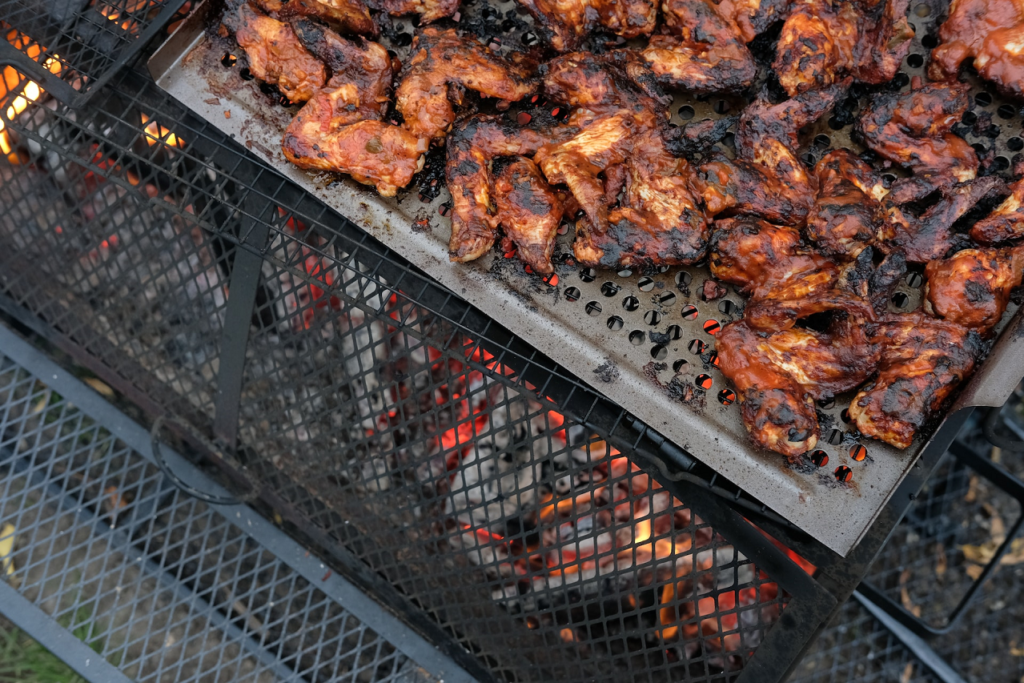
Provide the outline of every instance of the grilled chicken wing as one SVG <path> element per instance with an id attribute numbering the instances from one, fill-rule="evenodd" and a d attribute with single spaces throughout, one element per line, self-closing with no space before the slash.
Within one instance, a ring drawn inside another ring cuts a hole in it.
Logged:
<path id="1" fill-rule="evenodd" d="M 647 132 L 634 141 L 634 148 L 643 152 L 630 155 L 624 165 L 624 194 L 619 207 L 610 210 L 608 220 L 610 228 L 604 233 L 590 229 L 588 221 L 578 221 L 574 252 L 578 262 L 584 265 L 615 268 L 691 264 L 703 257 L 707 246 L 707 226 L 704 216 L 688 186 L 691 171 L 685 160 L 674 156 L 667 150 L 661 129 Z M 610 198 L 607 181 L 605 198 L 615 200 L 618 190 Z"/>
<path id="2" fill-rule="evenodd" d="M 378 34 L 378 28 L 363 0 L 256 0 L 257 4 L 265 11 L 283 19 L 294 17 L 310 16 L 329 22 L 343 32 L 361 34 L 374 36 Z"/>
<path id="3" fill-rule="evenodd" d="M 948 259 L 929 262 L 924 269 L 926 278 L 924 308 L 930 314 L 976 331 L 983 336 L 988 336 L 1005 312 L 1012 288 L 1020 286 L 1024 272 L 1024 246 L 1004 249 L 969 249 L 958 252 Z"/>
<path id="4" fill-rule="evenodd" d="M 832 84 L 848 74 L 865 83 L 877 84 L 892 80 L 909 50 L 914 33 L 906 19 L 908 0 L 887 0 L 884 6 L 867 14 L 851 2 L 834 3 L 830 0 L 803 0 L 786 19 L 778 44 L 776 59 L 773 66 L 784 89 L 792 96 L 804 91 Z"/>
<path id="5" fill-rule="evenodd" d="M 756 75 L 756 67 L 753 57 L 742 40 L 742 31 L 733 19 L 723 14 L 723 10 L 708 0 L 664 0 L 663 6 L 665 34 L 653 36 L 642 54 L 660 82 L 699 93 L 742 91 L 752 83 Z M 735 12 L 735 8 L 730 5 L 727 9 Z"/>
<path id="6" fill-rule="evenodd" d="M 942 43 L 932 51 L 932 58 L 928 68 L 930 79 L 955 81 L 961 64 L 973 56 L 973 63 L 982 77 L 992 81 L 1004 92 L 1012 96 L 1021 97 L 1024 92 L 1024 5 L 1018 0 L 952 0 L 947 18 L 938 31 Z"/>
<path id="7" fill-rule="evenodd" d="M 301 168 L 347 173 L 357 181 L 374 185 L 383 196 L 393 196 L 399 187 L 405 187 L 422 165 L 422 158 L 429 141 L 418 139 L 403 129 L 380 120 L 387 107 L 393 74 L 393 65 L 387 50 L 380 45 L 363 39 L 348 40 L 314 22 L 300 19 L 294 22 L 295 30 L 302 43 L 320 55 L 333 71 L 333 75 L 324 88 L 315 93 L 294 118 L 286 130 L 282 142 L 282 149 L 287 159 Z"/>
<path id="8" fill-rule="evenodd" d="M 258 79 L 277 86 L 288 99 L 295 102 L 307 101 L 326 81 L 325 65 L 307 51 L 299 41 L 290 25 L 266 15 L 246 2 L 235 8 L 229 9 L 223 14 L 223 22 L 234 34 L 239 45 L 246 52 L 251 73 Z"/>
<path id="9" fill-rule="evenodd" d="M 455 29 L 439 29 L 428 26 L 418 34 L 413 45 L 413 55 L 407 64 L 396 92 L 396 109 L 404 116 L 404 128 L 418 138 L 443 140 L 456 117 L 452 99 L 456 86 L 475 91 L 484 96 L 506 101 L 516 101 L 534 92 L 537 87 L 523 68 L 512 64 L 495 54 L 472 37 L 461 37 Z"/>
<path id="10" fill-rule="evenodd" d="M 887 198 L 883 203 L 886 218 L 877 233 L 880 248 L 887 251 L 898 249 L 904 253 L 909 263 L 926 263 L 934 259 L 941 258 L 954 246 L 953 224 L 979 201 L 987 196 L 1001 193 L 1005 186 L 998 177 L 988 176 L 948 188 L 942 188 L 942 198 L 918 217 Z"/>
<path id="11" fill-rule="evenodd" d="M 906 93 L 880 93 L 873 97 L 868 110 L 856 125 L 868 147 L 886 159 L 913 171 L 916 175 L 934 179 L 935 187 L 945 182 L 964 182 L 975 178 L 979 163 L 975 152 L 966 141 L 950 132 L 953 125 L 959 121 L 969 105 L 968 94 L 969 87 L 965 84 L 930 84 Z"/>
<path id="12" fill-rule="evenodd" d="M 817 445 L 820 432 L 814 401 L 854 388 L 873 374 L 880 358 L 880 346 L 870 341 L 863 325 L 850 318 L 837 318 L 827 333 L 797 328 L 776 332 L 762 332 L 754 329 L 744 320 L 728 323 L 717 335 L 716 347 L 721 371 L 735 385 L 744 423 L 753 441 L 759 446 L 782 454 L 794 461 Z"/>
<path id="13" fill-rule="evenodd" d="M 859 433 L 884 441 L 900 449 L 910 446 L 915 434 L 928 418 L 944 404 L 958 384 L 970 374 L 984 350 L 984 344 L 978 334 L 958 324 L 932 318 L 921 312 L 910 314 L 892 315 L 873 330 L 870 340 L 883 346 L 879 375 L 858 392 L 849 406 L 849 414 Z"/>
<path id="14" fill-rule="evenodd" d="M 515 245 L 519 258 L 537 273 L 548 274 L 554 271 L 551 260 L 558 228 L 563 214 L 563 203 L 547 182 L 534 162 L 524 157 L 516 157 L 497 174 L 494 183 L 498 220 L 504 230 L 507 241 Z"/>
<path id="15" fill-rule="evenodd" d="M 737 158 L 731 161 L 721 154 L 714 154 L 709 161 L 700 166 L 694 183 L 705 203 L 707 214 L 714 216 L 725 212 L 754 214 L 776 223 L 797 226 L 803 225 L 815 200 L 814 180 L 795 153 L 800 128 L 816 120 L 833 106 L 847 85 L 845 81 L 820 90 L 806 92 L 777 105 L 772 105 L 762 96 L 743 111 L 736 137 Z"/>
<path id="16" fill-rule="evenodd" d="M 568 128 L 540 131 L 510 123 L 497 116 L 476 115 L 457 125 L 447 143 L 446 180 L 452 199 L 452 231 L 449 244 L 449 253 L 452 261 L 467 262 L 479 258 L 493 246 L 501 216 L 493 211 L 495 204 L 491 165 L 493 158 L 501 156 L 531 157 L 539 148 L 560 136 L 566 137 L 572 133 Z M 550 264 L 543 266 L 538 258 L 531 266 L 539 272 L 550 272 Z M 530 259 L 537 253 L 534 249 L 528 253 Z"/>
<path id="17" fill-rule="evenodd" d="M 983 244 L 991 244 L 1024 238 L 1024 178 L 1013 183 L 1010 187 L 1011 194 L 989 215 L 975 224 L 970 231 L 970 236 L 976 241 Z"/>
<path id="18" fill-rule="evenodd" d="M 875 242 L 877 224 L 880 211 L 880 199 L 887 194 L 880 177 L 868 164 L 846 149 L 834 150 L 823 156 L 814 169 L 818 184 L 817 195 L 807 221 L 807 235 L 824 254 L 844 259 L 855 257 L 867 246 Z"/>
<path id="19" fill-rule="evenodd" d="M 430 23 L 454 15 L 460 4 L 459 0 L 383 0 L 382 5 L 383 9 L 393 16 L 403 16 L 413 14 L 419 15 L 421 24 Z"/>

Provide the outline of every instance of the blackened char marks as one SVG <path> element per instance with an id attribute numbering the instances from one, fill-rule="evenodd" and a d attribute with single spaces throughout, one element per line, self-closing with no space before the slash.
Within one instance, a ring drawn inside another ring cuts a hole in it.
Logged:
<path id="1" fill-rule="evenodd" d="M 597 376 L 599 380 L 605 383 L 611 383 L 615 381 L 619 378 L 620 374 L 618 367 L 609 359 L 606 358 L 604 362 L 592 371 Z"/>
<path id="2" fill-rule="evenodd" d="M 651 361 L 642 367 L 643 375 L 664 392 L 672 401 L 689 406 L 698 412 L 702 412 L 706 406 L 706 392 L 681 378 L 677 373 L 666 383 L 662 382 L 657 376 L 667 368 L 667 364 Z"/>

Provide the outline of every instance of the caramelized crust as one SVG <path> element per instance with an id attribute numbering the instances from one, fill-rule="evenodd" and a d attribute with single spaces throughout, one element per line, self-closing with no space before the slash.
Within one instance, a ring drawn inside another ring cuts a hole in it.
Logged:
<path id="1" fill-rule="evenodd" d="M 522 67 L 511 64 L 471 37 L 461 37 L 455 29 L 440 29 L 428 26 L 418 34 L 413 45 L 413 55 L 405 68 L 401 82 L 396 91 L 396 108 L 404 118 L 404 128 L 416 137 L 442 141 L 456 117 L 452 100 L 459 87 L 475 91 L 482 95 L 509 102 L 516 101 L 534 92 L 537 86 Z"/>
<path id="2" fill-rule="evenodd" d="M 925 268 L 925 310 L 932 315 L 958 324 L 988 337 L 1005 312 L 1012 289 L 1020 285 L 1024 271 L 1024 246 L 1011 249 L 966 249 L 945 260 L 930 261 Z"/>
<path id="3" fill-rule="evenodd" d="M 1014 182 L 1009 188 L 1011 193 L 991 214 L 976 223 L 970 230 L 970 236 L 976 241 L 983 244 L 991 244 L 1024 238 L 1024 179 Z"/>
<path id="4" fill-rule="evenodd" d="M 883 441 L 901 449 L 910 446 L 917 431 L 929 417 L 941 408 L 961 381 L 969 375 L 984 351 L 984 344 L 977 334 L 955 323 L 937 320 L 919 312 L 905 315 L 892 315 L 873 330 L 870 340 L 883 348 L 878 376 L 858 392 L 849 406 L 849 415 L 860 433 Z"/>
<path id="5" fill-rule="evenodd" d="M 571 52 L 577 50 L 585 37 L 598 26 L 625 38 L 634 38 L 651 34 L 655 27 L 657 19 L 657 7 L 654 0 L 517 0 L 534 18 L 534 23 L 550 45 L 558 52 Z"/>
<path id="6" fill-rule="evenodd" d="M 807 222 L 807 235 L 824 254 L 846 260 L 855 257 L 866 247 L 875 241 L 876 225 L 879 219 L 880 205 L 879 201 L 887 192 L 877 174 L 870 166 L 848 150 L 841 149 L 828 152 L 816 165 L 815 172 L 818 182 L 818 192 Z"/>
<path id="7" fill-rule="evenodd" d="M 459 0 L 383 0 L 382 5 L 384 10 L 393 16 L 403 16 L 413 14 L 419 15 L 421 24 L 430 23 L 454 15 L 459 7 Z"/>
<path id="8" fill-rule="evenodd" d="M 497 203 L 497 218 L 504 230 L 506 239 L 517 247 L 519 258 L 538 274 L 549 274 L 553 272 L 551 257 L 563 212 L 562 203 L 542 175 L 534 162 L 524 157 L 516 157 L 504 167 L 495 179 L 494 186 Z"/>
<path id="9" fill-rule="evenodd" d="M 763 32 L 777 21 L 781 20 L 790 9 L 790 0 L 722 0 L 718 4 L 718 11 L 724 16 L 733 20 L 739 29 L 742 42 L 749 43 L 758 35 Z"/>
<path id="10" fill-rule="evenodd" d="M 326 82 L 325 66 L 305 49 L 290 25 L 265 15 L 248 3 L 243 3 L 236 8 L 227 10 L 223 16 L 224 23 L 234 34 L 239 45 L 246 53 L 251 73 L 260 80 L 278 86 L 285 97 L 294 102 L 307 101 Z"/>
<path id="11" fill-rule="evenodd" d="M 975 66 L 982 77 L 992 81 L 1006 94 L 1017 97 L 1024 96 L 1024 8 L 1018 0 L 951 0 L 948 17 L 939 29 L 940 44 L 933 51 L 927 74 L 934 80 L 955 81 L 961 64 L 973 56 Z"/>

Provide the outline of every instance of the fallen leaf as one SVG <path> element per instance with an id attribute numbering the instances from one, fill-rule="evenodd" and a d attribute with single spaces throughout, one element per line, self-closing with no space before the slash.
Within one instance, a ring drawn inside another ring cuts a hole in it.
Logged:
<path id="1" fill-rule="evenodd" d="M 127 507 L 127 503 L 123 497 L 115 486 L 109 486 L 105 491 L 111 504 L 112 509 L 115 513 L 119 510 Z"/>
<path id="2" fill-rule="evenodd" d="M 1001 463 L 1001 448 L 997 447 L 998 446 L 993 446 L 990 455 L 990 459 L 995 463 Z"/>
<path id="3" fill-rule="evenodd" d="M 900 683 L 909 683 L 913 676 L 913 672 L 914 666 L 913 662 L 908 662 L 905 667 L 900 678 Z"/>
<path id="4" fill-rule="evenodd" d="M 997 510 L 990 503 L 984 503 L 982 507 L 986 513 L 990 518 L 990 529 L 991 541 L 998 545 L 1003 543 L 1006 538 L 1005 525 Z"/>
<path id="5" fill-rule="evenodd" d="M 968 503 L 973 503 L 977 498 L 978 475 L 972 474 L 969 480 L 969 487 L 964 497 L 964 501 Z"/>
<path id="6" fill-rule="evenodd" d="M 909 569 L 905 569 L 900 575 L 899 580 L 901 599 L 902 606 L 916 617 L 920 618 L 922 611 L 920 606 L 915 605 L 911 599 L 907 586 L 911 574 Z"/>
<path id="7" fill-rule="evenodd" d="M 935 573 L 937 577 L 942 577 L 946 572 L 948 568 L 948 562 L 944 546 L 939 542 L 936 546 L 936 553 L 937 557 L 935 569 Z"/>
<path id="8" fill-rule="evenodd" d="M 970 545 L 965 545 L 958 547 L 969 562 L 975 563 L 981 565 L 987 565 L 994 557 L 997 547 L 988 542 L 980 546 Z"/>
<path id="9" fill-rule="evenodd" d="M 46 391 L 40 399 L 32 406 L 31 413 L 36 414 L 42 412 L 48 403 L 50 396 L 50 392 Z"/>
<path id="10" fill-rule="evenodd" d="M 1006 565 L 1012 565 L 1024 563 L 1024 538 L 1017 538 L 1012 542 L 1008 551 L 1001 559 L 1001 564 Z"/>
<path id="11" fill-rule="evenodd" d="M 5 524 L 0 530 L 0 566 L 2 566 L 4 575 L 13 579 L 15 574 L 14 568 L 13 555 L 16 528 L 10 524 Z"/>
<path id="12" fill-rule="evenodd" d="M 975 580 L 979 579 L 983 571 L 983 567 L 979 565 L 975 564 L 968 564 L 965 569 L 965 571 L 971 579 Z"/>
<path id="13" fill-rule="evenodd" d="M 1018 657 L 1024 657 L 1024 648 L 1017 648 L 1017 643 L 1015 640 L 1010 642 L 1010 647 L 1009 652 L 1011 656 Z"/>
<path id="14" fill-rule="evenodd" d="M 106 398 L 110 399 L 115 396 L 113 389 L 101 380 L 95 377 L 87 377 L 84 381 L 93 389 Z"/>

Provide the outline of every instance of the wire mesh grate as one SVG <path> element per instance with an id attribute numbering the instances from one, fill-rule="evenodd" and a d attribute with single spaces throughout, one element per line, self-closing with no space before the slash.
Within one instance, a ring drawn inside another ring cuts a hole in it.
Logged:
<path id="1" fill-rule="evenodd" d="M 392 645 L 215 510 L 171 487 L 159 470 L 34 377 L 0 355 L 0 519 L 5 540 L 13 536 L 13 551 L 5 560 L 4 580 L 133 680 L 226 681 L 325 680 L 426 682 L 431 679 Z"/>

